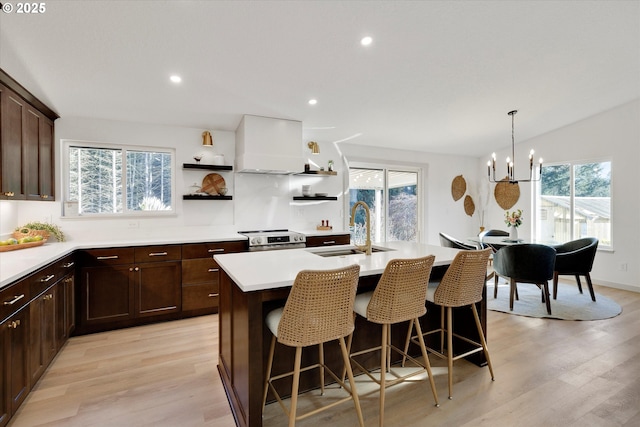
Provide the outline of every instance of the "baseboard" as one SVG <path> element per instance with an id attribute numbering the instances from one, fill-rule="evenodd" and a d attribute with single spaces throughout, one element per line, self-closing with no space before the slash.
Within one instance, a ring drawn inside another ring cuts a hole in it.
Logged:
<path id="1" fill-rule="evenodd" d="M 594 284 L 594 285 L 598 285 L 617 289 L 640 293 L 640 286 L 630 285 L 611 282 L 599 280 L 596 281 L 592 279 Z M 584 285 L 584 280 L 583 282 L 583 287 Z"/>

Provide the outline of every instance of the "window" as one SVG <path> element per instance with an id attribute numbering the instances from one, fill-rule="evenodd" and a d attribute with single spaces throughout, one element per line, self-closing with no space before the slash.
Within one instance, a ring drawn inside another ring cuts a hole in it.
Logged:
<path id="1" fill-rule="evenodd" d="M 172 151 L 164 149 L 150 150 L 140 148 L 112 146 L 67 141 L 64 143 L 67 165 L 66 201 L 77 202 L 78 215 L 113 215 L 149 213 L 164 214 L 174 212 L 173 193 L 173 184 L 174 156 Z"/>
<path id="2" fill-rule="evenodd" d="M 371 213 L 371 242 L 392 241 L 396 240 L 407 241 L 419 241 L 419 220 L 418 171 L 412 171 L 396 169 L 351 167 L 349 171 L 349 209 L 358 201 L 363 201 L 369 206 Z M 366 238 L 365 217 L 365 209 L 357 208 L 355 218 L 355 226 L 353 240 L 358 244 L 363 244 Z"/>
<path id="3" fill-rule="evenodd" d="M 611 230 L 611 161 L 602 162 L 574 163 L 557 164 L 543 167 L 541 181 L 538 187 L 537 204 L 538 208 L 537 213 L 536 231 L 538 239 L 564 242 L 584 237 L 598 237 L 600 247 L 612 247 Z"/>

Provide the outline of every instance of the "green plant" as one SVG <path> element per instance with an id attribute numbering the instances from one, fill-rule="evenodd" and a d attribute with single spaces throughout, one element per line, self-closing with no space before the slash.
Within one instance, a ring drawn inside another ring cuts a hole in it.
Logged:
<path id="1" fill-rule="evenodd" d="M 60 242 L 65 241 L 64 233 L 62 231 L 57 225 L 43 222 L 33 221 L 35 222 L 30 222 L 16 228 L 15 231 L 19 231 L 22 229 L 26 228 L 34 230 L 43 230 L 47 231 L 52 235 Z"/>

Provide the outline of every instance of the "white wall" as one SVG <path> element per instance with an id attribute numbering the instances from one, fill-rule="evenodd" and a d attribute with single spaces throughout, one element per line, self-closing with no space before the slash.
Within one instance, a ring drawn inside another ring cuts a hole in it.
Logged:
<path id="1" fill-rule="evenodd" d="M 312 229 L 323 220 L 329 220 L 335 230 L 342 231 L 340 202 L 299 202 L 293 200 L 293 196 L 301 195 L 301 185 L 311 183 L 313 192 L 326 192 L 333 196 L 342 196 L 342 176 L 343 160 L 333 144 L 321 144 L 321 154 L 309 158 L 313 169 L 326 168 L 328 160 L 334 160 L 338 177 L 319 177 L 238 174 L 231 172 L 220 172 L 226 183 L 233 201 L 218 201 L 182 200 L 182 195 L 191 191 L 190 185 L 201 182 L 209 171 L 183 170 L 182 163 L 194 163 L 193 155 L 208 150 L 201 146 L 203 129 L 198 129 L 84 118 L 66 118 L 55 121 L 56 176 L 56 202 L 0 201 L 0 235 L 10 234 L 18 225 L 31 221 L 49 221 L 60 225 L 69 240 L 81 239 L 86 235 L 111 237 L 119 235 L 134 234 L 141 237 L 163 233 L 186 226 L 203 228 L 203 239 L 210 227 L 230 227 L 236 230 L 275 228 Z M 176 214 L 169 217 L 158 218 L 142 217 L 131 217 L 114 219 L 100 218 L 67 218 L 63 216 L 62 184 L 64 171 L 61 163 L 62 155 L 61 140 L 74 140 L 154 147 L 168 147 L 176 149 Z M 224 154 L 226 164 L 233 165 L 235 158 L 235 132 L 211 130 L 214 140 L 213 152 Z M 304 143 L 304 153 L 310 152 Z M 305 168 L 301 160 L 300 172 Z"/>
<path id="2" fill-rule="evenodd" d="M 516 143 L 515 162 L 526 165 L 529 149 L 534 148 L 537 156 L 541 156 L 547 164 L 571 160 L 597 160 L 610 159 L 612 163 L 612 229 L 613 251 L 598 251 L 591 276 L 596 283 L 633 290 L 640 291 L 640 245 L 640 158 L 640 100 L 637 100 L 529 140 Z M 532 208 L 531 203 L 531 186 L 525 184 L 520 186 L 521 192 L 520 200 L 515 207 L 523 209 L 525 215 L 523 224 L 519 231 L 520 236 L 531 237 Z M 504 211 L 492 198 L 487 217 L 487 228 L 506 228 L 503 221 Z M 490 156 L 488 152 L 486 157 L 478 162 L 478 176 L 486 178 L 486 163 Z M 503 159 L 510 155 L 510 146 L 497 153 L 497 159 Z M 627 264 L 627 271 L 622 271 L 620 265 Z M 506 168 L 500 163 L 502 173 L 506 173 Z"/>

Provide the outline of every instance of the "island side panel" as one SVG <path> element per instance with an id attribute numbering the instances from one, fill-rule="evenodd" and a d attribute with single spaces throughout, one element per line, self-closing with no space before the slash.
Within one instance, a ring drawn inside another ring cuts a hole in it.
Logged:
<path id="1" fill-rule="evenodd" d="M 286 299 L 288 288 L 272 291 L 243 292 L 223 270 L 221 277 L 220 289 L 219 324 L 219 371 L 237 426 L 262 426 L 262 399 L 265 361 L 263 357 L 265 345 L 264 336 L 264 315 L 263 302 L 273 299 Z"/>
<path id="2" fill-rule="evenodd" d="M 240 400 L 233 383 L 233 345 L 232 322 L 233 309 L 232 290 L 233 283 L 225 272 L 221 270 L 219 289 L 219 341 L 218 370 L 233 414 L 237 425 L 242 427 L 247 426 L 246 411 L 242 411 Z"/>

